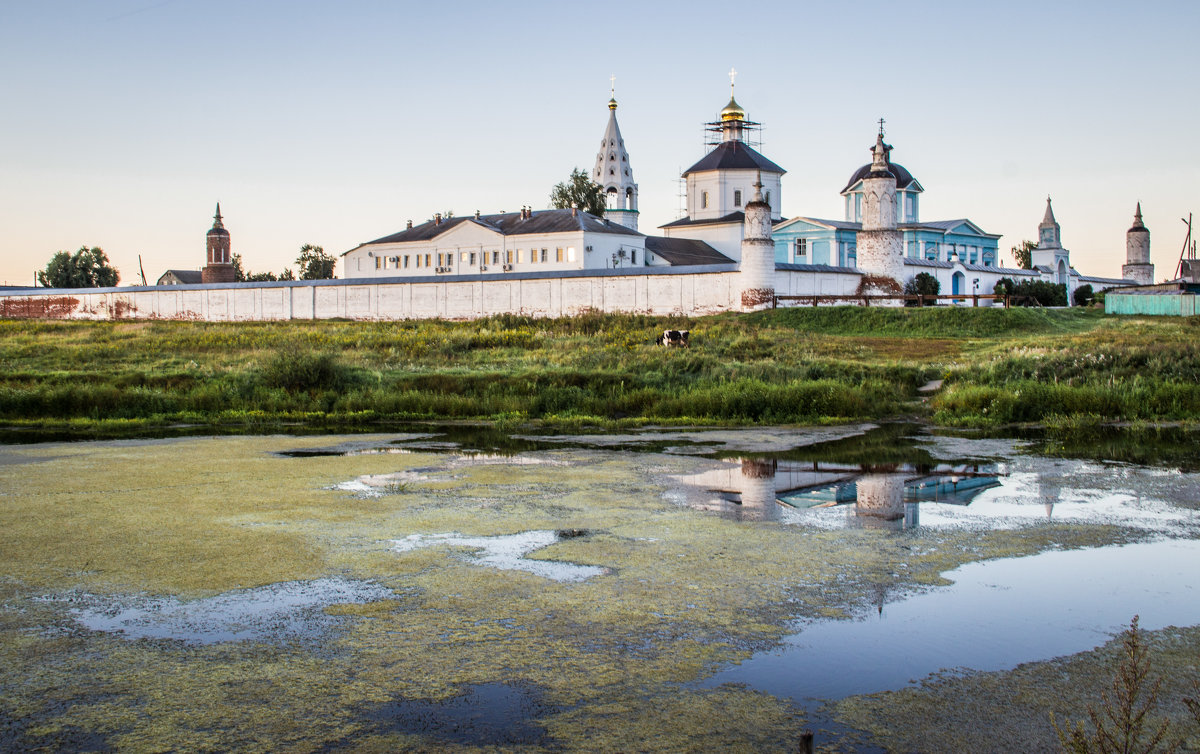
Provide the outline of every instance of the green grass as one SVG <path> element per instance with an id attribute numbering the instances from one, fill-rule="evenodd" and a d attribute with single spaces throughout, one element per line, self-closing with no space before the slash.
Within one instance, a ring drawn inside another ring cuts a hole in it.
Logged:
<path id="1" fill-rule="evenodd" d="M 602 315 L 550 320 L 507 315 L 470 322 L 323 322 L 248 323 L 0 321 L 0 418 L 12 423 L 127 422 L 149 425 L 182 422 L 249 424 L 294 421 L 346 424 L 419 419 L 484 419 L 512 424 L 533 420 L 548 422 L 793 423 L 850 421 L 926 413 L 941 425 L 996 426 L 1009 423 L 1200 419 L 1200 319 L 1109 319 L 1093 310 L 933 308 L 905 309 L 841 307 L 790 309 L 697 318 Z M 691 349 L 663 348 L 652 341 L 663 328 L 691 329 Z M 917 386 L 944 377 L 945 389 L 927 404 L 917 404 Z"/>

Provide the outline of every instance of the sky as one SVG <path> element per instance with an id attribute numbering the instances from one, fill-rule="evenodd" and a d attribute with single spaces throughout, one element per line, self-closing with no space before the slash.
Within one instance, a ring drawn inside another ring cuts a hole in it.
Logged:
<path id="1" fill-rule="evenodd" d="M 216 202 L 248 271 L 279 271 L 293 265 L 303 243 L 319 244 L 334 255 L 449 210 L 459 215 L 548 207 L 550 190 L 576 167 L 591 169 L 607 120 L 611 76 L 615 76 L 618 117 L 639 191 L 640 230 L 648 233 L 681 215 L 679 174 L 705 154 L 703 126 L 729 101 L 729 69 L 737 68 L 736 99 L 763 126 L 761 152 L 784 169 L 782 215 L 842 219 L 841 188 L 868 156 L 881 116 L 893 154 L 923 185 L 922 220 L 965 218 L 996 234 L 1006 266 L 1010 247 L 1035 236 L 1049 194 L 1074 266 L 1086 275 L 1119 276 L 1135 204 L 1141 201 L 1158 280 L 1173 275 L 1186 229 L 1180 219 L 1200 210 L 1196 44 L 1200 7 L 1196 0 L 943 2 L 709 2 L 702 0 L 633 3 L 238 0 L 0 0 L 0 283 L 29 284 L 56 251 L 101 246 L 128 285 L 139 283 L 138 257 L 151 284 L 167 269 L 199 269 Z"/>

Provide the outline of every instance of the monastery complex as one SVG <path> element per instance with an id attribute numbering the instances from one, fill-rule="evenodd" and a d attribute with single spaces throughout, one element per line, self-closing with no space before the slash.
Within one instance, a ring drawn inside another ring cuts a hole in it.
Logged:
<path id="1" fill-rule="evenodd" d="M 236 283 L 229 235 L 218 207 L 206 244 L 206 265 L 202 271 L 168 270 L 155 286 L 78 290 L 27 289 L 0 291 L 5 316 L 186 318 L 203 320 L 475 318 L 500 313 L 564 316 L 593 310 L 695 315 L 734 310 L 747 311 L 795 302 L 786 297 L 830 297 L 810 303 L 835 303 L 838 296 L 895 295 L 920 272 L 935 276 L 944 295 L 990 294 L 999 279 L 1036 280 L 1065 285 L 1069 301 L 1076 288 L 1089 284 L 1097 290 L 1153 283 L 1148 237 L 1139 204 L 1127 237 L 1127 262 L 1119 279 L 1088 276 L 1073 267 L 1048 197 L 1030 269 L 1001 266 L 998 238 L 967 218 L 922 221 L 921 197 L 925 189 L 909 170 L 892 160 L 893 147 L 885 142 L 882 120 L 867 163 L 853 170 L 842 191 L 844 216 L 838 220 L 781 215 L 784 170 L 752 145 L 757 127 L 732 95 L 708 129 L 710 151 L 685 171 L 687 215 L 648 233 L 639 228 L 638 193 L 630 154 L 619 129 L 615 96 L 608 104 L 608 118 L 590 176 L 606 197 L 607 208 L 601 218 L 576 209 L 533 210 L 463 217 L 435 217 L 343 252 L 340 280 Z M 900 305 L 899 299 L 879 299 L 871 305 Z"/>

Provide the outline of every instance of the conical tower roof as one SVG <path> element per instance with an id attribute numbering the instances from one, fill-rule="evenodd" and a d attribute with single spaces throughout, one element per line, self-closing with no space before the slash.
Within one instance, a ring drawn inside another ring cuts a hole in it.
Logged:
<path id="1" fill-rule="evenodd" d="M 592 180 L 606 189 L 613 188 L 622 192 L 626 189 L 635 189 L 629 158 L 616 117 L 617 104 L 615 97 L 608 102 L 610 115 L 598 153 L 592 176 Z"/>
<path id="2" fill-rule="evenodd" d="M 1127 232 L 1131 233 L 1135 232 L 1144 233 L 1150 233 L 1144 224 L 1139 200 L 1136 207 L 1133 225 L 1131 227 Z"/>

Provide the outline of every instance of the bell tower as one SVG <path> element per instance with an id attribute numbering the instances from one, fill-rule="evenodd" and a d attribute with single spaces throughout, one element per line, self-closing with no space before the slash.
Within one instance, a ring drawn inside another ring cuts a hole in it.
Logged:
<path id="1" fill-rule="evenodd" d="M 207 246 L 206 265 L 202 271 L 202 282 L 206 284 L 211 283 L 220 283 L 235 282 L 236 274 L 232 263 L 230 234 L 223 226 L 219 203 L 217 203 L 213 226 L 207 233 Z"/>
<path id="2" fill-rule="evenodd" d="M 1154 283 L 1154 265 L 1150 263 L 1150 233 L 1144 224 L 1139 202 L 1136 209 L 1132 227 L 1127 232 L 1127 262 L 1122 268 L 1122 276 L 1128 280 L 1133 280 L 1142 285 L 1149 285 Z"/>
<path id="3" fill-rule="evenodd" d="M 638 227 L 638 187 L 633 179 L 629 159 L 616 118 L 617 102 L 615 98 L 615 76 L 613 79 L 612 95 L 608 103 L 610 114 L 593 172 L 592 180 L 601 186 L 606 200 L 605 218 L 636 231 Z"/>

